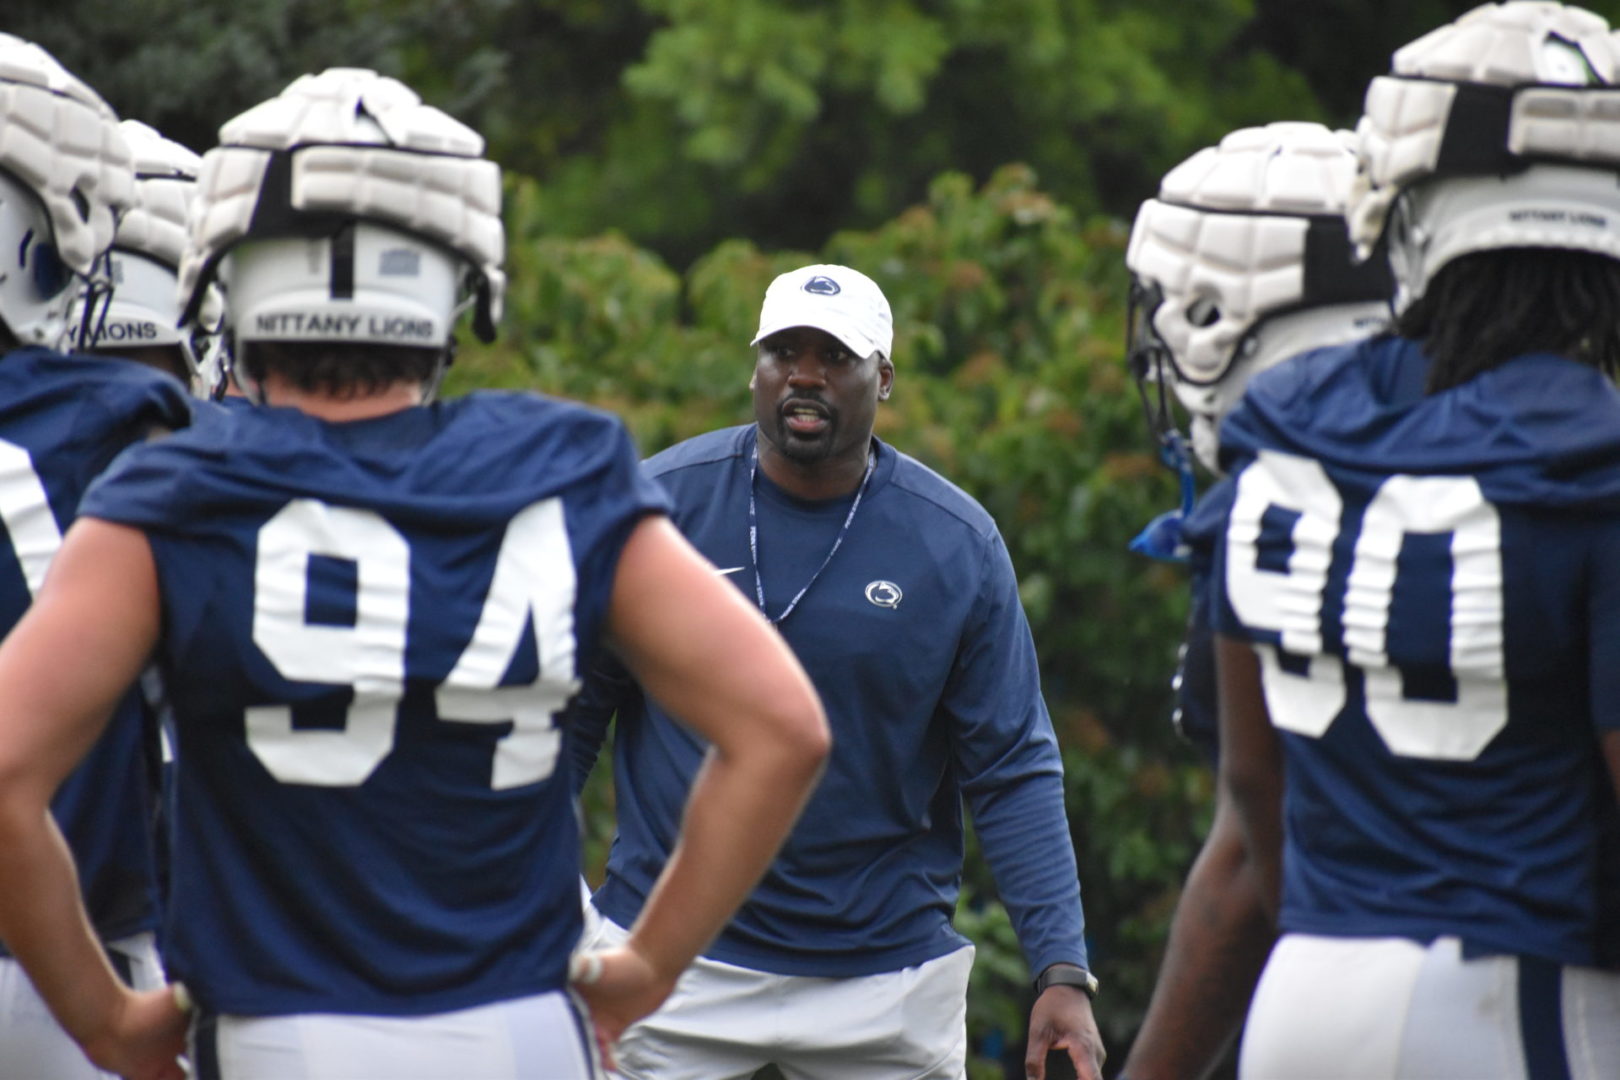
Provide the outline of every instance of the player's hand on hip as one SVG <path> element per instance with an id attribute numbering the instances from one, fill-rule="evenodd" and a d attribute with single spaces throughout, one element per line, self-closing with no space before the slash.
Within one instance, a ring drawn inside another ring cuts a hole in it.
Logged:
<path id="1" fill-rule="evenodd" d="M 654 1011 L 668 996 L 675 986 L 675 977 L 661 973 L 644 957 L 627 945 L 607 949 L 575 953 L 570 966 L 570 983 L 588 1006 L 599 1039 L 609 1048 L 631 1024 Z"/>
<path id="2" fill-rule="evenodd" d="M 1085 993 L 1076 987 L 1057 985 L 1046 988 L 1036 1000 L 1031 1012 L 1025 1062 L 1026 1076 L 1031 1080 L 1046 1080 L 1046 1059 L 1049 1051 L 1060 1049 L 1067 1053 L 1079 1080 L 1102 1080 L 1106 1052 L 1094 1020 L 1090 1000 Z"/>
<path id="3" fill-rule="evenodd" d="M 84 1039 L 83 1049 L 92 1062 L 102 1069 L 129 1080 L 185 1080 L 188 1074 L 179 1060 L 184 1053 L 188 1019 L 170 986 L 148 991 L 126 991 L 121 997 L 121 1005 L 105 1030 Z"/>

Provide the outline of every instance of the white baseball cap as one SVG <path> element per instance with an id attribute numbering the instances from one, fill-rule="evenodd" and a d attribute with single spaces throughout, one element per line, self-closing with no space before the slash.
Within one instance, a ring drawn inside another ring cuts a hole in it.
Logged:
<path id="1" fill-rule="evenodd" d="M 779 275 L 768 288 L 763 302 L 758 332 L 750 344 L 754 345 L 779 331 L 795 327 L 813 327 L 830 333 L 863 358 L 877 352 L 892 360 L 893 323 L 890 307 L 880 287 L 862 272 L 840 265 L 814 264 Z"/>

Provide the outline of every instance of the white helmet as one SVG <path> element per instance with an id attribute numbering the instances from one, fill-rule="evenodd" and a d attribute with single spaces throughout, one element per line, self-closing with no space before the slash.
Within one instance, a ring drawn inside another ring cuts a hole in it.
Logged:
<path id="1" fill-rule="evenodd" d="M 70 305 L 79 293 L 73 282 L 88 283 L 98 260 L 112 242 L 117 214 L 131 202 L 134 185 L 130 151 L 118 128 L 116 115 L 95 92 L 66 70 L 44 48 L 0 32 L 0 259 L 17 258 L 15 272 L 0 273 L 0 320 L 20 342 L 56 346 L 62 339 Z"/>
<path id="2" fill-rule="evenodd" d="M 200 361 L 192 335 L 180 330 L 176 272 L 185 249 L 189 211 L 195 196 L 200 157 L 189 149 L 166 138 L 146 124 L 126 119 L 119 126 L 133 153 L 135 168 L 135 201 L 119 219 L 113 246 L 108 255 L 113 292 L 104 309 L 88 319 L 81 317 L 75 322 L 79 348 L 116 350 L 124 347 L 179 346 L 194 371 Z"/>
<path id="3" fill-rule="evenodd" d="M 217 273 L 226 290 L 226 323 L 236 341 L 343 341 L 443 348 L 450 341 L 460 288 L 469 276 L 476 295 L 475 332 L 491 341 L 504 294 L 500 172 L 496 163 L 482 158 L 483 139 L 473 130 L 428 105 L 402 83 L 366 70 L 337 68 L 296 80 L 282 94 L 230 120 L 221 129 L 221 146 L 204 155 L 189 245 L 179 271 L 184 320 L 198 320 L 206 287 Z"/>
<path id="4" fill-rule="evenodd" d="M 1168 382 L 1191 416 L 1192 441 L 1200 459 L 1214 471 L 1217 422 L 1237 403 L 1250 376 L 1305 349 L 1357 339 L 1382 328 L 1388 318 L 1389 277 L 1381 262 L 1353 262 L 1342 215 L 1356 164 L 1346 136 L 1315 123 L 1283 122 L 1236 131 L 1177 166 L 1162 180 L 1158 198 L 1145 201 L 1136 216 L 1125 259 L 1134 276 L 1127 358 L 1148 405 L 1150 421 L 1162 439 L 1175 427 L 1162 391 Z"/>
<path id="5" fill-rule="evenodd" d="M 1358 174 L 1348 213 L 1352 237 L 1361 252 L 1369 251 L 1387 231 L 1390 261 L 1398 283 L 1398 310 L 1420 297 L 1437 272 L 1457 256 L 1482 250 L 1529 247 L 1583 250 L 1620 259 L 1620 86 L 1620 42 L 1603 18 L 1583 9 L 1551 2 L 1485 4 L 1395 52 L 1392 74 L 1372 79 L 1357 132 Z"/>

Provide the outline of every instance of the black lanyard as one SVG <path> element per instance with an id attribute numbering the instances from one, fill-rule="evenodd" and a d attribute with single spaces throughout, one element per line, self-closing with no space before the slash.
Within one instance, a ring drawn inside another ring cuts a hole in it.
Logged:
<path id="1" fill-rule="evenodd" d="M 755 579 L 757 603 L 772 625 L 779 625 L 793 612 L 803 597 L 825 569 L 845 539 L 875 469 L 875 451 L 869 451 L 864 477 L 840 530 L 823 561 L 778 617 L 770 617 L 767 609 L 758 555 L 758 533 L 755 488 L 756 488 L 759 456 L 756 443 L 751 459 L 748 516 L 750 555 Z"/>

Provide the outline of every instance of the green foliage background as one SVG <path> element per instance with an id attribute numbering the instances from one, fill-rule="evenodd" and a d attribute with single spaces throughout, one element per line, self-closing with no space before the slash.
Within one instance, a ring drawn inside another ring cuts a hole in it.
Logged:
<path id="1" fill-rule="evenodd" d="M 508 173 L 510 304 L 499 344 L 464 348 L 446 389 L 527 387 L 590 401 L 625 416 L 645 452 L 751 415 L 746 386 L 758 300 L 774 274 L 812 260 L 855 264 L 883 284 L 896 314 L 896 394 L 880 413 L 879 433 L 973 492 L 999 521 L 1016 563 L 1066 764 L 1071 831 L 1080 862 L 1094 963 L 1106 986 L 1096 1010 L 1117 1067 L 1142 1016 L 1181 877 L 1207 825 L 1210 779 L 1169 729 L 1169 683 L 1186 602 L 1180 573 L 1128 554 L 1125 542 L 1177 494 L 1153 458 L 1121 359 L 1124 243 L 1134 209 L 1171 165 L 1235 127 L 1285 118 L 1353 124 L 1367 77 L 1386 68 L 1389 51 L 1472 6 L 1460 0 L 6 0 L 0 29 L 39 41 L 99 89 L 115 108 L 203 151 L 220 123 L 305 72 L 333 65 L 368 66 L 397 76 L 483 132 Z M 975 1077 L 1003 1076 L 999 1044 L 1015 1062 L 1028 1006 L 1027 973 L 987 872 L 970 845 L 959 923 L 980 945 L 969 1009 Z M 588 808 L 594 870 L 611 829 L 611 791 L 595 783 Z M 1616 21 L 1616 0 L 1586 4 Z"/>

